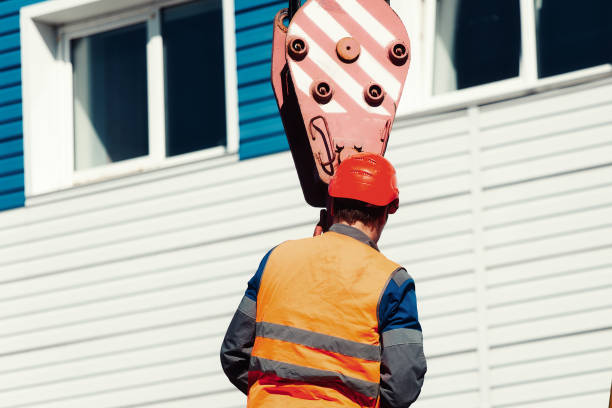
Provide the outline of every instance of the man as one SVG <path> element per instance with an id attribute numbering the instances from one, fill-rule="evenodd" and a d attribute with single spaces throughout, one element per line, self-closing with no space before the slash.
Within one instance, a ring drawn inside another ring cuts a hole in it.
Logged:
<path id="1" fill-rule="evenodd" d="M 247 408 L 354 407 L 407 408 L 419 395 L 426 369 L 413 280 L 404 268 L 383 256 L 376 246 L 389 215 L 397 211 L 399 200 L 395 171 L 389 162 L 380 155 L 362 152 L 347 159 L 341 163 L 329 185 L 330 203 L 327 210 L 334 221 L 328 232 L 321 234 L 321 229 L 315 230 L 315 237 L 282 243 L 266 254 L 252 279 L 227 331 L 221 350 L 222 366 L 230 381 L 248 397 Z"/>

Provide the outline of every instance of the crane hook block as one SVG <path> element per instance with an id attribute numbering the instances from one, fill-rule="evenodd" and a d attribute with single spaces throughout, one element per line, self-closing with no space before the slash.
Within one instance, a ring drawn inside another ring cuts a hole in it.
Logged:
<path id="1" fill-rule="evenodd" d="M 327 185 L 341 161 L 358 152 L 363 151 L 385 154 L 390 131 L 410 64 L 410 43 L 406 29 L 398 16 L 384 0 L 309 0 L 297 10 L 291 21 L 287 9 L 280 10 L 275 18 L 274 27 L 271 72 L 271 81 L 304 196 L 308 204 L 317 207 L 325 206 L 327 198 Z"/>

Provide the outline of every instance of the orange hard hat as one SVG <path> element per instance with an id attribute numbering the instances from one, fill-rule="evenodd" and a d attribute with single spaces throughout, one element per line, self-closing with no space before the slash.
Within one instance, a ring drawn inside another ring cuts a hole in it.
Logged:
<path id="1" fill-rule="evenodd" d="M 336 168 L 336 173 L 330 181 L 328 189 L 330 197 L 351 199 L 358 200 L 376 206 L 386 206 L 390 204 L 389 213 L 393 213 L 397 210 L 399 202 L 399 192 L 395 170 L 389 161 L 379 154 L 369 153 L 356 153 L 345 160 Z"/>

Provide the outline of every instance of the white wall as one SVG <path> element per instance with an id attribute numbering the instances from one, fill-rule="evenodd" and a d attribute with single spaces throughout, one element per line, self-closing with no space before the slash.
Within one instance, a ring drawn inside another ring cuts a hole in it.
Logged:
<path id="1" fill-rule="evenodd" d="M 612 84 L 610 80 L 437 116 L 398 119 L 387 155 L 398 169 L 402 204 L 386 230 L 380 247 L 389 257 L 404 264 L 416 280 L 429 370 L 423 393 L 415 407 L 595 407 L 607 404 L 612 371 L 612 123 Z M 30 200 L 26 208 L 0 213 L 0 407 L 244 407 L 244 400 L 221 374 L 217 355 L 223 333 L 252 273 L 266 250 L 283 240 L 310 235 L 318 212 L 304 204 L 289 152 L 241 162 L 202 162 L 91 185 Z"/>

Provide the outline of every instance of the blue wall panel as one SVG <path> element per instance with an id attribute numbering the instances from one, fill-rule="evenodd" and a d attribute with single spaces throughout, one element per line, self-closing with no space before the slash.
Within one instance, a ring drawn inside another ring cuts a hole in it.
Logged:
<path id="1" fill-rule="evenodd" d="M 24 189 L 23 146 L 22 135 L 23 131 L 21 97 L 21 64 L 19 28 L 19 9 L 24 6 L 38 2 L 41 0 L 6 0 L 0 2 L 0 211 L 17 207 L 23 206 L 25 200 Z"/>
<path id="2" fill-rule="evenodd" d="M 236 31 L 238 90 L 240 130 L 240 158 L 245 159 L 286 150 L 288 146 L 270 83 L 270 73 L 271 47 L 274 15 L 281 9 L 287 7 L 287 1 L 253 0 L 236 0 L 235 4 L 236 18 Z"/>

